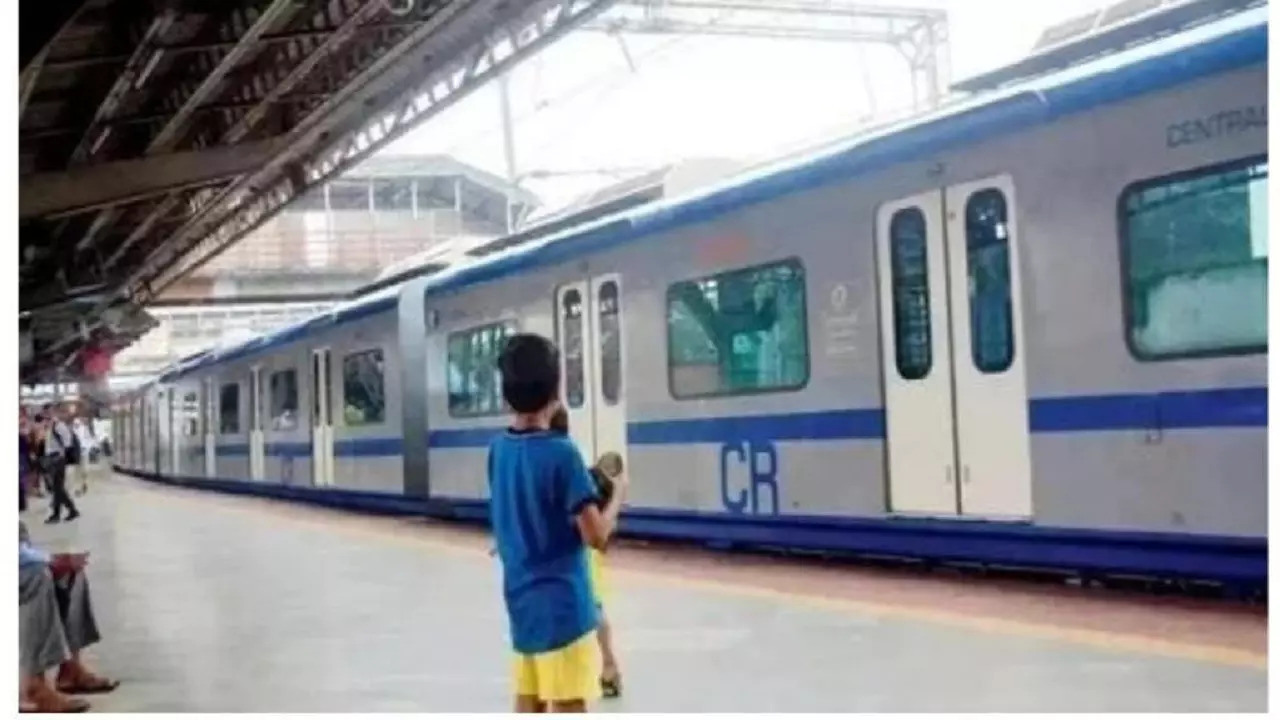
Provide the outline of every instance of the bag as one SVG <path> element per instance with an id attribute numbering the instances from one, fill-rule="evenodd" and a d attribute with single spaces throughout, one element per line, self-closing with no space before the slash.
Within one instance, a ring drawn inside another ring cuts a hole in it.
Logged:
<path id="1" fill-rule="evenodd" d="M 56 470 L 58 466 L 65 459 L 57 455 L 42 455 L 40 459 L 39 466 L 46 481 L 50 480 L 52 475 Z"/>
<path id="2" fill-rule="evenodd" d="M 71 437 L 71 443 L 69 447 L 64 448 L 64 456 L 68 465 L 80 465 L 82 457 L 82 447 L 78 436 L 73 429 L 68 428 L 68 432 Z"/>

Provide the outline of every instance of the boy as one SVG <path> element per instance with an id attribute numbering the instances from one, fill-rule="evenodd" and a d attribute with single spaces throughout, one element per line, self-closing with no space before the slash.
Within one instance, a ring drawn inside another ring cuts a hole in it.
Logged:
<path id="1" fill-rule="evenodd" d="M 599 619 L 597 634 L 603 663 L 600 681 L 601 693 L 607 698 L 615 698 L 621 695 L 621 677 L 612 643 L 612 630 L 605 611 L 604 601 L 607 590 L 604 563 L 604 549 L 587 548 L 589 576 Z M 615 452 L 609 452 L 602 456 L 589 470 L 598 493 L 597 505 L 604 508 L 613 495 L 614 480 L 623 474 L 622 458 Z M 550 422 L 550 429 L 567 437 L 569 433 L 569 422 L 567 410 L 562 406 L 556 410 Z"/>
<path id="2" fill-rule="evenodd" d="M 490 517 L 498 554 L 503 565 L 504 595 L 515 653 L 516 712 L 582 712 L 598 692 L 597 615 L 588 574 L 585 546 L 603 548 L 614 530 L 626 485 L 625 479 L 618 479 L 612 499 L 602 508 L 596 505 L 597 492 L 579 453 L 567 437 L 549 430 L 549 422 L 559 403 L 559 356 L 552 342 L 538 335 L 520 334 L 509 338 L 498 360 L 504 399 L 515 414 L 510 428 L 492 441 L 489 452 Z"/>

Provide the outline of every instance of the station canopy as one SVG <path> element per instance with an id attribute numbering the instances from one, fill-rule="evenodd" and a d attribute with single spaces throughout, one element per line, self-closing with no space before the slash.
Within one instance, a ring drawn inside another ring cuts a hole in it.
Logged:
<path id="1" fill-rule="evenodd" d="M 155 324 L 143 309 L 172 283 L 254 229 L 306 191 L 335 178 L 427 118 L 606 8 L 608 0 L 68 0 L 22 3 L 20 18 L 20 382 L 33 383 L 81 375 L 86 356 L 95 360 L 129 344 Z"/>

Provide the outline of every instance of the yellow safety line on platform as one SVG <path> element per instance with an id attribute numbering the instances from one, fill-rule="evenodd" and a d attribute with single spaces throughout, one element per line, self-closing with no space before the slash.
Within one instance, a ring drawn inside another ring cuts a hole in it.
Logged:
<path id="1" fill-rule="evenodd" d="M 1146 636 L 1064 627 L 916 607 L 819 596 L 805 593 L 779 590 L 752 585 L 628 568 L 614 567 L 612 575 L 646 579 L 681 586 L 856 614 L 898 618 L 982 632 L 1064 642 L 1115 651 L 1159 656 L 1265 670 L 1268 662 L 1265 654 L 1216 646 L 1168 641 Z M 294 505 L 285 501 L 270 503 L 250 502 L 264 498 L 222 495 L 196 489 L 185 492 L 144 493 L 151 498 L 179 498 L 204 503 L 214 498 L 221 507 L 239 512 L 255 512 L 330 531 L 336 530 L 379 540 L 476 556 L 486 556 L 486 549 L 454 541 L 392 532 L 394 526 L 404 527 L 406 523 L 387 518 L 347 515 L 344 511 Z M 345 520 L 339 523 L 327 522 L 316 516 L 316 512 Z M 171 486 L 147 485 L 158 490 L 172 490 Z M 187 493 L 200 493 L 201 498 L 187 497 Z M 441 529 L 424 526 L 423 530 Z"/>

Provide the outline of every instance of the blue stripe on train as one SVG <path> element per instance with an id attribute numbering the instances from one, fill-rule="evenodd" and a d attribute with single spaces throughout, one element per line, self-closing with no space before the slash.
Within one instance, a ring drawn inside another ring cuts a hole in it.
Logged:
<path id="1" fill-rule="evenodd" d="M 372 438 L 356 438 L 335 440 L 333 454 L 337 457 L 377 457 L 398 456 L 403 453 L 403 440 L 398 437 L 376 437 Z M 311 458 L 312 446 L 310 441 L 293 442 L 266 442 L 265 453 L 268 457 L 279 458 Z M 247 457 L 249 453 L 249 445 L 241 443 L 216 446 L 216 455 L 220 457 Z"/>
<path id="2" fill-rule="evenodd" d="M 379 437 L 377 438 L 359 438 L 339 439 L 334 441 L 334 454 L 338 457 L 372 457 L 395 456 L 403 454 L 403 440 L 399 437 Z"/>
<path id="3" fill-rule="evenodd" d="M 1115 395 L 1081 396 L 1035 399 L 1030 404 L 1030 421 L 1032 432 L 1052 432 L 1239 427 L 1267 427 L 1267 387 L 1240 388 Z"/>

